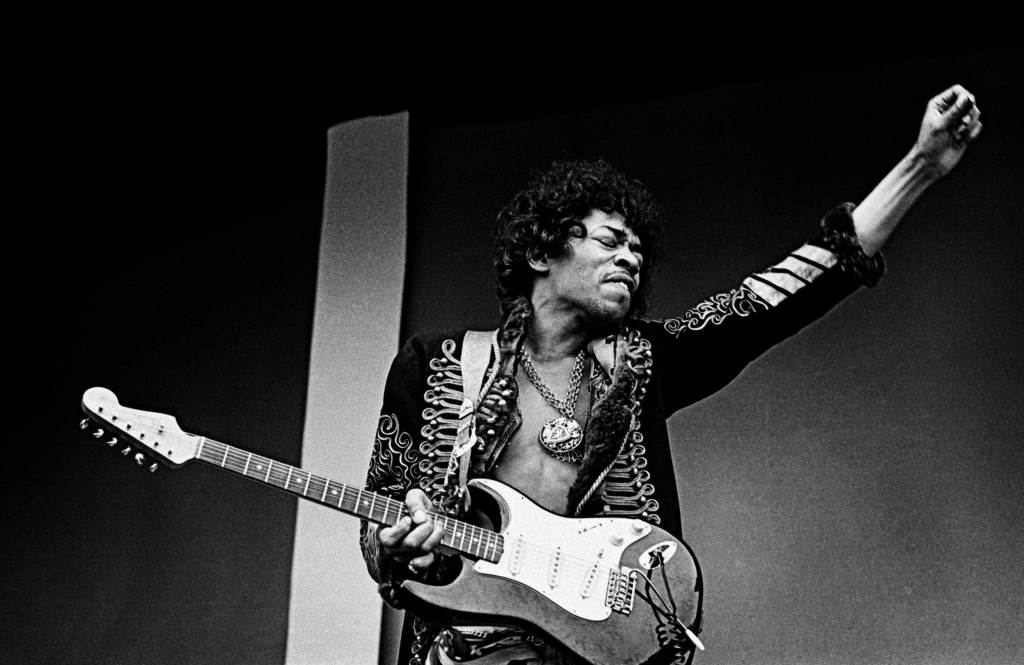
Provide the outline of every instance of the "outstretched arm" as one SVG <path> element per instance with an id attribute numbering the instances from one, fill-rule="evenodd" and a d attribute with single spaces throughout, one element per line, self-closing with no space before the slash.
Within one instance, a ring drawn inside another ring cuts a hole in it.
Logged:
<path id="1" fill-rule="evenodd" d="M 705 397 L 730 382 L 749 362 L 775 344 L 802 329 L 862 285 L 874 285 L 885 268 L 878 251 L 903 216 L 928 187 L 951 170 L 981 130 L 980 115 L 972 94 L 957 84 L 929 101 L 917 140 L 908 154 L 871 192 L 860 205 L 842 204 L 824 216 L 820 233 L 773 266 L 748 276 L 737 288 L 714 296 L 687 311 L 683 316 L 657 321 L 647 332 L 656 345 L 661 368 L 673 376 L 697 376 L 701 379 L 665 382 L 664 405 L 667 414 Z"/>
<path id="2" fill-rule="evenodd" d="M 852 213 L 856 234 L 863 250 L 869 256 L 873 256 L 881 247 L 904 215 L 928 187 L 955 167 L 969 145 L 981 132 L 980 112 L 972 94 L 960 85 L 954 85 L 929 101 L 916 143 L 908 154 L 880 182 Z"/>

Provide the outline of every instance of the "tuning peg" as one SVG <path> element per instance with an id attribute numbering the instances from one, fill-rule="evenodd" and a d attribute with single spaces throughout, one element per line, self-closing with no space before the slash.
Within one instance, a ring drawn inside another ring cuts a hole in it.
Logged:
<path id="1" fill-rule="evenodd" d="M 131 451 L 131 447 L 127 447 L 122 450 L 121 449 L 121 454 L 127 456 Z"/>
<path id="2" fill-rule="evenodd" d="M 104 431 L 101 429 L 97 429 L 93 434 L 94 438 L 100 439 L 103 435 L 104 437 Z"/>
<path id="3" fill-rule="evenodd" d="M 79 425 L 80 429 L 85 430 L 87 429 L 89 425 L 89 421 L 87 418 L 84 418 L 80 421 Z"/>
<path id="4" fill-rule="evenodd" d="M 105 442 L 108 447 L 112 447 L 116 445 L 117 445 L 118 441 L 116 437 L 112 437 L 109 441 Z"/>
<path id="5" fill-rule="evenodd" d="M 135 461 L 136 461 L 140 466 L 144 464 L 145 460 L 144 454 L 140 453 L 139 453 L 134 456 Z"/>
<path id="6" fill-rule="evenodd" d="M 153 464 L 148 467 L 150 468 L 148 468 L 151 473 L 155 473 L 156 472 L 158 468 L 158 464 L 154 463 Z"/>

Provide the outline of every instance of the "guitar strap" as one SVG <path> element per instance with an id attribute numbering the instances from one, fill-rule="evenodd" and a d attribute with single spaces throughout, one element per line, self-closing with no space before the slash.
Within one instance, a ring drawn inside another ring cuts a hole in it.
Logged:
<path id="1" fill-rule="evenodd" d="M 476 442 L 475 429 L 475 412 L 481 398 L 481 390 L 486 372 L 493 358 L 497 357 L 497 331 L 467 331 L 464 337 L 460 361 L 463 381 L 463 400 L 460 412 L 455 444 L 449 462 L 449 480 L 458 465 L 458 487 L 454 495 L 462 500 L 462 510 L 468 510 L 470 499 L 466 489 L 473 446 Z"/>
<path id="2" fill-rule="evenodd" d="M 460 361 L 462 369 L 463 387 L 463 395 L 472 400 L 475 409 L 480 399 L 480 393 L 485 373 L 492 359 L 496 356 L 498 351 L 497 330 L 487 331 L 471 331 L 465 333 Z"/>

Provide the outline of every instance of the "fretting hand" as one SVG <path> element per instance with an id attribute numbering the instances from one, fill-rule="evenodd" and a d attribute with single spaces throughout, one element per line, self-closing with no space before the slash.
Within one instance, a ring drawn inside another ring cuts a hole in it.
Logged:
<path id="1" fill-rule="evenodd" d="M 413 573 L 420 573 L 431 566 L 435 559 L 435 550 L 444 535 L 442 522 L 430 519 L 431 504 L 425 493 L 419 489 L 411 489 L 406 493 L 405 504 L 409 514 L 400 518 L 394 526 L 380 529 L 377 535 L 382 555 L 400 564 L 406 564 Z"/>

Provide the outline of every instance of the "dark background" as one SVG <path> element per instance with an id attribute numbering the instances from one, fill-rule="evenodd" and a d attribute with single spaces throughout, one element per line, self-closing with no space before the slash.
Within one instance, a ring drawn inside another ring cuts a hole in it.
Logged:
<path id="1" fill-rule="evenodd" d="M 834 202 L 860 199 L 911 145 L 926 99 L 956 81 L 976 92 L 987 129 L 958 170 L 917 207 L 886 250 L 891 273 L 876 291 L 857 294 L 813 331 L 772 352 L 728 390 L 673 421 L 686 536 L 701 557 L 707 581 L 708 662 L 803 659 L 825 662 L 880 662 L 954 652 L 953 661 L 998 662 L 1020 652 L 1021 531 L 1021 287 L 1019 50 L 961 48 L 923 59 L 918 51 L 876 49 L 873 54 L 688 52 L 672 67 L 634 64 L 539 72 L 528 62 L 500 62 L 481 77 L 445 60 L 416 61 L 401 71 L 364 62 L 345 71 L 306 62 L 157 58 L 102 67 L 91 58 L 69 58 L 26 83 L 9 136 L 18 165 L 7 246 L 9 359 L 15 396 L 5 511 L 4 590 L 10 606 L 1 626 L 11 662 L 282 662 L 284 653 L 294 501 L 202 468 L 151 477 L 76 430 L 81 391 L 105 384 L 142 409 L 175 410 L 183 427 L 224 437 L 290 463 L 299 461 L 328 127 L 347 118 L 412 109 L 410 244 L 404 330 L 495 323 L 488 266 L 490 220 L 530 170 L 563 153 L 604 156 L 652 186 L 680 228 L 669 236 L 651 314 L 672 314 L 780 256 Z"/>

